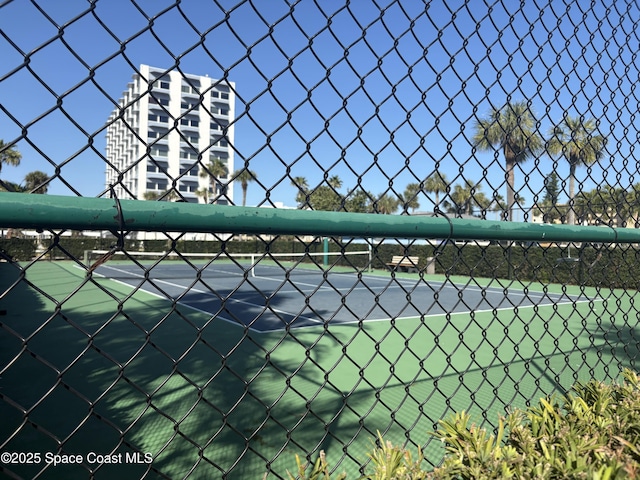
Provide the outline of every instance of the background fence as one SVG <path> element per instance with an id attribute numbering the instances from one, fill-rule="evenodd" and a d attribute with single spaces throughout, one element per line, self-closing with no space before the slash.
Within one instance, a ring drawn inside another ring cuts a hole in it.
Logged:
<path id="1" fill-rule="evenodd" d="M 204 2 L 96 1 L 52 2 L 0 0 L 0 184 L 0 372 L 0 471 L 12 478 L 143 478 L 285 478 L 299 454 L 312 460 L 323 449 L 333 467 L 355 475 L 368 467 L 366 454 L 377 431 L 393 442 L 424 448 L 426 469 L 439 463 L 444 451 L 428 434 L 448 413 L 467 409 L 478 423 L 492 428 L 503 411 L 568 389 L 576 380 L 617 378 L 623 367 L 635 368 L 638 354 L 638 251 L 637 68 L 639 8 L 637 2 L 485 2 Z"/>

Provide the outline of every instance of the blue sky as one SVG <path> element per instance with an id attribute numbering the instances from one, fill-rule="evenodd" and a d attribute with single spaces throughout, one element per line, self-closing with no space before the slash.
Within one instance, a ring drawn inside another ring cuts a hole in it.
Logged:
<path id="1" fill-rule="evenodd" d="M 0 1 L 0 136 L 6 143 L 17 140 L 24 159 L 19 167 L 4 166 L 1 178 L 20 183 L 28 171 L 40 170 L 63 177 L 52 182 L 50 194 L 94 196 L 104 194 L 104 123 L 138 65 L 145 64 L 218 78 L 225 76 L 236 83 L 236 168 L 247 162 L 260 181 L 249 186 L 248 206 L 280 201 L 293 207 L 295 194 L 289 177 L 304 176 L 312 187 L 323 183 L 325 171 L 344 180 L 343 192 L 358 185 L 372 193 L 401 192 L 407 183 L 422 180 L 437 168 L 453 182 L 482 180 L 482 191 L 491 197 L 494 190 L 505 196 L 502 154 L 474 151 L 471 140 L 475 119 L 510 101 L 530 100 L 543 134 L 565 113 L 595 118 L 610 142 L 601 165 L 579 169 L 578 181 L 591 190 L 602 180 L 619 187 L 640 181 L 634 147 L 640 134 L 634 124 L 638 109 L 637 66 L 639 10 L 630 2 L 555 2 L 509 2 L 417 1 L 361 0 L 349 3 L 334 1 L 214 1 L 184 0 L 176 7 L 173 2 L 158 0 L 39 1 L 41 11 L 28 0 Z M 515 179 L 527 206 L 541 190 L 544 177 L 555 169 L 562 179 L 569 173 L 564 161 L 543 156 L 524 164 Z M 434 208 L 426 197 L 420 197 L 421 211 Z M 240 203 L 241 191 L 237 188 L 235 202 Z"/>

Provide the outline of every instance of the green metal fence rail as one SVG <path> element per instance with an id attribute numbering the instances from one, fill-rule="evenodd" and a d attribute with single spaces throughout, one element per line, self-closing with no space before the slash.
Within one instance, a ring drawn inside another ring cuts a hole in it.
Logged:
<path id="1" fill-rule="evenodd" d="M 24 194 L 0 193 L 0 228 L 59 229 L 156 232 L 160 231 L 250 234 L 337 236 L 430 239 L 462 239 L 552 242 L 640 243 L 640 230 L 602 226 L 575 226 L 556 224 L 539 224 L 466 219 L 441 217 L 399 216 L 388 216 L 373 214 L 303 210 L 280 210 L 264 208 L 178 203 L 153 203 L 128 200 L 116 201 L 111 199 L 66 197 L 49 195 L 45 197 Z M 118 210 L 122 212 L 123 222 L 119 220 Z"/>
<path id="2" fill-rule="evenodd" d="M 429 433 L 452 412 L 467 411 L 476 424 L 497 431 L 499 415 L 547 396 L 566 393 L 576 381 L 617 379 L 624 368 L 640 369 L 640 175 L 638 106 L 640 7 L 639 1 L 536 1 L 360 0 L 356 1 L 0 0 L 0 476 L 11 478 L 287 479 L 296 468 L 296 457 L 313 462 L 323 450 L 333 472 L 360 478 L 371 470 L 369 452 L 377 438 L 424 452 L 424 471 L 438 467 L 446 451 Z"/>

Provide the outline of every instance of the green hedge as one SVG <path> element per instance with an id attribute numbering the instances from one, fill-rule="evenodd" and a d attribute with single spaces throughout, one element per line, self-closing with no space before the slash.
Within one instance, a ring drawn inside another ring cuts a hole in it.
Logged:
<path id="1" fill-rule="evenodd" d="M 615 288 L 638 288 L 640 280 L 640 248 L 623 244 L 614 248 L 585 246 L 571 248 L 571 256 L 581 258 L 579 262 L 569 260 L 567 248 L 512 245 L 508 246 L 496 245 L 481 246 L 470 243 L 465 245 L 448 244 L 439 246 L 425 244 L 404 246 L 398 243 L 385 243 L 373 246 L 373 269 L 386 269 L 393 256 L 400 255 L 419 256 L 419 267 L 424 269 L 430 257 L 435 259 L 434 264 L 436 274 L 508 279 L 549 283 L 579 284 Z M 234 238 L 228 241 L 210 241 L 126 240 L 125 248 L 132 251 L 167 251 L 173 248 L 183 253 L 215 253 L 223 251 L 230 253 L 250 253 L 323 252 L 324 246 L 321 239 L 304 242 L 294 236 L 280 236 L 273 240 L 254 238 L 242 240 Z M 84 251 L 109 249 L 117 243 L 115 237 L 104 238 L 65 236 L 48 239 L 43 246 L 49 249 L 48 259 L 83 258 Z M 34 258 L 37 246 L 36 240 L 12 238 L 0 240 L 0 248 L 16 260 L 22 261 Z M 368 244 L 349 241 L 341 242 L 333 238 L 329 245 L 330 252 L 341 251 L 367 250 Z M 353 258 L 359 268 L 367 259 Z"/>
<path id="2" fill-rule="evenodd" d="M 31 240 L 16 238 L 0 238 L 0 251 L 10 258 L 16 261 L 25 261 L 30 260 L 35 256 L 36 246 L 36 242 Z"/>
<path id="3" fill-rule="evenodd" d="M 451 244 L 439 248 L 429 245 L 412 245 L 408 249 L 398 245 L 383 245 L 376 247 L 375 268 L 384 268 L 394 255 L 406 255 L 419 256 L 420 260 L 419 265 L 424 268 L 429 257 L 434 257 L 435 274 L 471 276 L 520 280 L 524 282 L 535 281 L 547 283 L 580 284 L 590 286 L 599 286 L 611 288 L 640 288 L 640 248 L 629 245 L 621 245 L 614 248 L 585 246 L 580 248 L 572 248 L 569 254 L 567 248 L 517 245 L 505 246 L 497 245 L 481 246 L 469 244 L 463 246 Z M 572 261 L 579 257 L 581 261 Z"/>

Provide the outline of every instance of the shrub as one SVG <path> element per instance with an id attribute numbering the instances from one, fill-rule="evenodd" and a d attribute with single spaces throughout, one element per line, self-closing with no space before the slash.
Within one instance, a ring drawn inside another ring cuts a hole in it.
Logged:
<path id="1" fill-rule="evenodd" d="M 469 423 L 469 416 L 462 412 L 449 419 L 440 422 L 441 428 L 434 434 L 445 443 L 447 451 L 443 465 L 432 472 L 436 478 L 453 478 L 466 479 L 482 477 L 499 479 L 568 478 L 612 479 L 617 478 L 637 478 L 640 473 L 640 400 L 639 377 L 629 370 L 625 370 L 623 384 L 608 384 L 592 380 L 586 384 L 578 383 L 573 387 L 573 392 L 565 396 L 560 403 L 551 398 L 541 399 L 538 405 L 523 411 L 518 410 L 500 419 L 498 431 L 495 437 Z M 504 445 L 500 445 L 505 427 L 509 432 Z"/>
<path id="2" fill-rule="evenodd" d="M 36 242 L 32 240 L 17 238 L 6 238 L 0 239 L 0 250 L 3 254 L 0 258 L 9 258 L 15 261 L 26 261 L 30 260 L 34 257 L 36 249 Z"/>
<path id="3" fill-rule="evenodd" d="M 441 427 L 431 434 L 445 443 L 446 453 L 442 465 L 429 473 L 421 468 L 424 459 L 420 450 L 415 460 L 407 450 L 384 441 L 379 433 L 378 447 L 370 454 L 372 473 L 367 474 L 360 480 L 487 479 L 558 479 L 563 478 L 608 480 L 640 477 L 640 377 L 629 369 L 623 372 L 624 382 L 609 384 L 593 380 L 587 383 L 577 383 L 569 394 L 559 400 L 553 397 L 541 399 L 538 404 L 524 411 L 516 410 L 499 420 L 499 425 L 495 435 L 470 423 L 470 416 L 463 411 L 439 422 Z M 330 474 L 325 455 L 323 451 L 309 473 L 306 465 L 302 465 L 297 456 L 298 478 L 305 480 L 330 480 Z M 342 480 L 347 477 L 344 473 L 334 478 Z"/>

